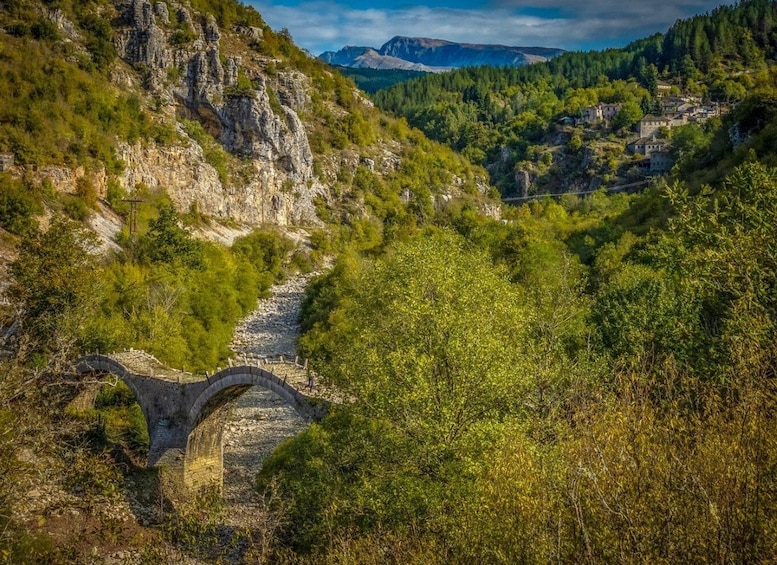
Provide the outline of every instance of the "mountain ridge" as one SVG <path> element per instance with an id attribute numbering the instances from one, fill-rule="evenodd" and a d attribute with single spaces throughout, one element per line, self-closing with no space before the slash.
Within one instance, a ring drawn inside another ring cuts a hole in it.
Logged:
<path id="1" fill-rule="evenodd" d="M 354 68 L 396 69 L 432 72 L 442 72 L 461 67 L 489 65 L 494 66 L 517 66 L 546 61 L 565 52 L 563 49 L 532 46 L 527 47 L 453 42 L 448 40 L 418 37 L 395 36 L 378 48 L 357 46 L 346 46 L 337 52 L 329 51 L 320 54 L 319 58 L 329 63 Z"/>

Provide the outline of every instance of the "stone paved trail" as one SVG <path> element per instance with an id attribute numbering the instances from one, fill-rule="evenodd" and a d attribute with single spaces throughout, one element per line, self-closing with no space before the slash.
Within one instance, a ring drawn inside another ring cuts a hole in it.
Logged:
<path id="1" fill-rule="evenodd" d="M 262 462 L 278 444 L 302 431 L 308 425 L 293 409 L 274 394 L 258 387 L 254 387 L 239 398 L 225 427 L 224 444 L 224 499 L 227 506 L 226 514 L 231 525 L 244 527 L 253 525 L 262 513 L 260 501 L 253 488 L 254 478 L 259 470 Z M 270 357 L 280 355 L 288 356 L 293 359 L 296 352 L 295 342 L 299 332 L 298 320 L 306 286 L 312 275 L 290 277 L 284 284 L 273 287 L 271 297 L 260 302 L 256 310 L 243 320 L 236 330 L 232 346 L 236 352 Z"/>

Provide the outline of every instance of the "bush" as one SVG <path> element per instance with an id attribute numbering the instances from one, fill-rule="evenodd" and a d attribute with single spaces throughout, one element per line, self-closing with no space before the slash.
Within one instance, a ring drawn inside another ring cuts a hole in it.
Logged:
<path id="1" fill-rule="evenodd" d="M 67 216 L 74 220 L 82 222 L 86 220 L 91 215 L 91 210 L 87 203 L 82 199 L 80 197 L 67 194 L 63 194 L 61 198 L 63 210 Z"/>
<path id="2" fill-rule="evenodd" d="M 3 174 L 0 178 L 0 226 L 8 231 L 17 234 L 27 234 L 36 229 L 38 225 L 35 216 L 43 213 L 43 208 L 39 198 L 26 187 L 22 181 L 15 179 Z"/>

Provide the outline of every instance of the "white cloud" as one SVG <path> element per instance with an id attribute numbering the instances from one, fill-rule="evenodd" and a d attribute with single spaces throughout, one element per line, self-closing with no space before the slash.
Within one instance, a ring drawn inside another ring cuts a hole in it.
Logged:
<path id="1" fill-rule="evenodd" d="M 631 40 L 665 30 L 678 19 L 713 9 L 719 2 L 707 0 L 655 0 L 651 2 L 637 2 L 605 0 L 584 0 L 574 3 L 564 0 L 493 0 L 489 6 L 469 9 L 417 6 L 388 9 L 373 8 L 356 9 L 335 0 L 315 0 L 292 6 L 275 5 L 265 0 L 251 0 L 273 29 L 288 28 L 297 44 L 316 54 L 326 50 L 336 50 L 345 45 L 352 45 L 379 47 L 394 35 L 440 38 L 453 41 L 512 45 L 558 47 L 568 49 L 590 49 L 607 45 L 620 46 Z M 545 18 L 533 15 L 537 9 L 551 9 L 556 17 Z"/>

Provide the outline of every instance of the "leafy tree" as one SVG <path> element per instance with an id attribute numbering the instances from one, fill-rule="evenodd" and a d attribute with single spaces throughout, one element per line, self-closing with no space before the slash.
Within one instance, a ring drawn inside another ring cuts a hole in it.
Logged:
<path id="1" fill-rule="evenodd" d="M 455 505 L 469 479 L 465 461 L 477 454 L 498 430 L 496 422 L 522 411 L 522 396 L 532 385 L 532 374 L 521 357 L 528 318 L 514 289 L 483 253 L 469 250 L 461 238 L 445 231 L 433 231 L 398 247 L 345 283 L 354 291 L 334 299 L 340 308 L 328 317 L 331 330 L 325 345 L 330 358 L 321 362 L 322 372 L 351 401 L 273 456 L 266 464 L 261 483 L 268 486 L 276 476 L 286 492 L 293 493 L 291 536 L 298 547 L 310 547 L 333 541 L 331 537 L 353 526 L 365 533 L 379 526 L 399 533 L 409 526 L 419 531 L 433 530 L 430 521 L 445 523 L 447 505 Z M 333 290 L 322 287 L 321 300 L 331 300 Z"/>
<path id="2" fill-rule="evenodd" d="M 46 232 L 34 232 L 23 240 L 18 257 L 10 266 L 13 279 L 9 293 L 18 315 L 23 334 L 31 339 L 33 349 L 45 351 L 57 351 L 66 345 L 74 344 L 80 333 L 83 322 L 88 318 L 95 303 L 97 279 L 94 275 L 95 260 L 91 253 L 95 247 L 95 237 L 78 225 L 63 219 L 56 219 Z"/>
<path id="3" fill-rule="evenodd" d="M 678 271 L 688 273 L 694 286 L 703 298 L 705 307 L 701 317 L 720 358 L 716 360 L 720 368 L 727 368 L 729 378 L 758 378 L 769 371 L 777 355 L 772 337 L 777 327 L 777 263 L 773 251 L 777 246 L 777 237 L 773 219 L 777 216 L 777 169 L 765 167 L 759 163 L 749 163 L 736 169 L 728 176 L 720 193 L 713 196 L 708 188 L 699 196 L 689 198 L 685 191 L 676 188 L 669 193 L 678 211 L 670 226 L 679 244 L 689 252 L 679 255 L 681 261 L 675 266 Z"/>
<path id="4" fill-rule="evenodd" d="M 20 234 L 29 233 L 38 227 L 34 216 L 43 212 L 41 204 L 36 196 L 30 192 L 21 180 L 14 179 L 7 175 L 1 175 L 0 180 L 0 226 L 13 233 Z"/>
<path id="5" fill-rule="evenodd" d="M 628 129 L 641 120 L 644 114 L 639 104 L 634 101 L 628 101 L 623 104 L 621 108 L 612 120 L 612 124 L 615 129 Z"/>
<path id="6" fill-rule="evenodd" d="M 481 418 L 515 410 L 518 391 L 524 390 L 531 384 L 521 370 L 520 348 L 521 336 L 526 320 L 514 290 L 507 281 L 495 272 L 483 255 L 466 250 L 459 239 L 443 232 L 432 234 L 412 243 L 401 245 L 384 261 L 379 261 L 362 276 L 345 317 L 350 321 L 333 342 L 339 344 L 325 373 L 355 399 L 358 408 L 373 417 L 387 418 L 412 437 L 433 444 L 446 444 L 460 438 Z"/>
<path id="7" fill-rule="evenodd" d="M 257 231 L 251 234 L 236 239 L 232 246 L 232 251 L 246 260 L 258 271 L 266 271 L 276 279 L 282 276 L 284 263 L 287 255 L 292 249 L 292 242 L 278 233 L 269 231 Z"/>
<path id="8" fill-rule="evenodd" d="M 171 204 L 164 204 L 160 206 L 158 218 L 149 221 L 149 232 L 144 236 L 140 243 L 143 253 L 151 262 L 168 264 L 173 265 L 178 264 L 192 268 L 203 268 L 203 248 L 202 243 L 192 238 L 186 230 L 179 225 L 177 213 Z"/>

